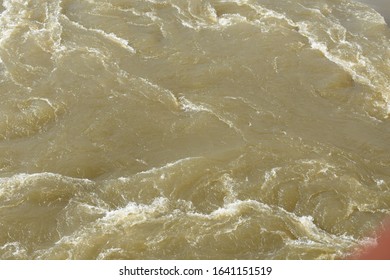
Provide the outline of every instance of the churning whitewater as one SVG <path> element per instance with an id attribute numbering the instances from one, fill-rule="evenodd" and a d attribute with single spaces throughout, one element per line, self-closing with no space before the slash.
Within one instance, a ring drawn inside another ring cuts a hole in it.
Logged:
<path id="1" fill-rule="evenodd" d="M 347 257 L 365 245 L 376 244 L 374 231 L 382 226 L 390 211 L 390 30 L 383 16 L 367 5 L 349 0 L 85 0 L 2 0 L 0 13 L 0 259 L 337 259 Z"/>

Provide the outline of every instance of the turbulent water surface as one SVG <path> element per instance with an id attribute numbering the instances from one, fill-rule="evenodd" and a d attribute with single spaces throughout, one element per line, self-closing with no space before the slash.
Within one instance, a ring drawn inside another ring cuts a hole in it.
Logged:
<path id="1" fill-rule="evenodd" d="M 362 244 L 375 243 L 372 232 L 390 213 L 390 32 L 383 16 L 364 4 L 345 0 L 54 0 L 2 0 L 0 23 L 0 259 L 342 259 Z"/>

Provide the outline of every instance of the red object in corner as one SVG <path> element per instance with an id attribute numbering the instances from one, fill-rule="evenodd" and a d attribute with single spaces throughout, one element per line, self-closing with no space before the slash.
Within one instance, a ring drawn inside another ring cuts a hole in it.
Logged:
<path id="1" fill-rule="evenodd" d="M 377 246 L 368 248 L 359 255 L 358 254 L 357 259 L 362 260 L 390 260 L 390 227 L 386 227 L 388 228 L 380 234 L 379 233 L 379 237 L 377 241 Z"/>

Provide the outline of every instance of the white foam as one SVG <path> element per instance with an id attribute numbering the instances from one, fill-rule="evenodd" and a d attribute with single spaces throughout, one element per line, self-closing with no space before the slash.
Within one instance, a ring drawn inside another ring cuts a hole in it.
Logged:
<path id="1" fill-rule="evenodd" d="M 190 101 L 183 96 L 182 96 L 178 98 L 181 109 L 186 112 L 193 112 L 197 113 L 201 112 L 205 112 L 210 114 L 217 118 L 220 121 L 232 129 L 238 134 L 239 134 L 244 141 L 247 141 L 244 135 L 241 130 L 237 126 L 236 127 L 232 121 L 215 112 L 211 109 L 205 104 L 196 104 Z"/>
<path id="2" fill-rule="evenodd" d="M 143 171 L 136 174 L 146 174 L 159 172 L 176 166 L 176 165 L 180 165 L 188 161 L 197 160 L 197 159 L 201 159 L 201 157 L 188 157 L 186 158 L 180 159 L 173 162 L 170 162 L 166 164 L 163 166 L 150 169 L 151 170 Z"/>
<path id="3" fill-rule="evenodd" d="M 290 18 L 284 13 L 278 12 L 264 7 L 258 4 L 248 3 L 248 1 L 240 1 L 240 3 L 245 3 L 259 14 L 260 18 L 248 23 L 259 27 L 264 32 L 268 32 L 270 27 L 264 24 L 264 20 L 268 18 L 278 19 L 284 21 L 292 27 L 297 28 L 299 33 L 307 38 L 312 48 L 321 52 L 328 59 L 338 65 L 352 76 L 354 80 L 368 86 L 382 95 L 386 102 L 384 109 L 390 115 L 390 85 L 388 76 L 377 68 L 370 58 L 365 56 L 362 47 L 356 42 L 349 41 L 345 38 L 349 31 L 335 20 L 322 14 L 321 10 L 305 7 L 298 3 L 301 8 L 315 12 L 320 20 L 314 21 L 295 21 Z M 354 16 L 356 15 L 358 20 L 362 21 L 366 21 L 370 23 L 385 24 L 384 18 L 373 10 L 364 9 L 363 11 L 354 11 Z M 339 45 L 329 50 L 327 38 L 320 38 L 316 35 L 316 31 L 322 30 L 326 31 L 330 40 Z M 338 53 L 338 49 L 347 49 L 349 54 L 355 54 L 356 61 L 348 60 L 342 57 L 342 53 Z M 334 38 L 330 30 L 336 30 L 340 38 Z M 353 33 L 352 37 L 357 35 L 362 41 L 367 39 Z M 365 5 L 355 3 L 354 5 L 365 7 Z"/>
<path id="4" fill-rule="evenodd" d="M 169 169 L 174 168 L 181 165 L 194 160 L 199 160 L 204 158 L 202 157 L 189 157 L 181 159 L 175 161 L 166 163 L 166 164 L 159 167 L 153 167 L 147 170 L 141 171 L 129 177 L 119 177 L 117 180 L 123 183 L 124 183 L 128 182 L 132 180 L 134 176 L 144 175 L 157 174 L 161 173 L 159 178 L 163 179 L 166 179 L 166 173 L 169 174 Z M 162 175 L 164 177 L 162 178 L 161 177 Z M 113 180 L 108 180 L 111 181 Z"/>
<path id="5" fill-rule="evenodd" d="M 129 43 L 126 39 L 122 38 L 111 32 L 107 33 L 103 30 L 95 28 L 88 28 L 82 25 L 81 23 L 73 21 L 66 16 L 67 15 L 62 14 L 61 17 L 70 23 L 74 26 L 85 31 L 91 31 L 95 33 L 97 33 L 101 35 L 105 38 L 118 44 L 131 53 L 135 55 L 136 51 Z"/>
<path id="6" fill-rule="evenodd" d="M 167 89 L 163 88 L 158 85 L 153 83 L 147 79 L 142 77 L 140 77 L 133 80 L 139 80 L 144 84 L 150 87 L 158 92 L 164 93 L 170 100 L 175 106 L 179 106 L 179 102 L 174 93 L 171 91 Z M 160 101 L 164 103 L 163 100 L 159 99 Z M 147 95 L 144 94 L 144 96 L 148 98 Z"/>
<path id="7" fill-rule="evenodd" d="M 169 215 L 169 211 L 170 201 L 164 197 L 156 197 L 150 205 L 144 204 L 139 204 L 135 202 L 130 202 L 124 207 L 106 211 L 104 216 L 89 224 L 81 228 L 69 235 L 63 236 L 57 241 L 53 247 L 45 251 L 41 252 L 41 256 L 49 255 L 58 250 L 61 250 L 62 246 L 70 245 L 76 249 L 81 243 L 88 242 L 88 239 L 93 238 L 98 234 L 105 234 L 116 231 L 118 225 L 125 225 L 127 224 L 133 226 L 137 224 L 142 223 L 162 214 Z M 106 253 L 119 252 L 116 250 L 104 250 L 100 256 L 103 257 Z M 69 260 L 73 257 L 73 250 L 67 250 Z"/>
<path id="8" fill-rule="evenodd" d="M 20 242 L 9 242 L 0 247 L 0 252 L 2 252 L 1 258 L 13 258 L 26 259 L 27 257 L 27 251 L 22 245 Z"/>
<path id="9" fill-rule="evenodd" d="M 80 184 L 87 184 L 89 185 L 94 184 L 92 180 L 70 177 L 55 173 L 47 172 L 43 172 L 41 173 L 35 173 L 29 174 L 25 173 L 21 173 L 14 175 L 11 177 L 4 177 L 0 178 L 0 197 L 6 201 L 16 200 L 18 197 L 22 196 L 24 192 L 20 191 L 25 189 L 26 185 L 36 182 L 38 180 L 60 180 L 68 183 L 72 185 L 77 183 Z"/>
<path id="10" fill-rule="evenodd" d="M 197 105 L 187 99 L 183 96 L 182 96 L 178 98 L 179 102 L 179 103 L 182 110 L 186 112 L 207 112 L 212 113 L 212 111 L 203 105 Z"/>
<path id="11" fill-rule="evenodd" d="M 99 260 L 103 260 L 109 258 L 113 254 L 125 254 L 125 251 L 123 249 L 119 248 L 109 248 L 104 250 L 99 253 L 96 259 Z"/>
<path id="12" fill-rule="evenodd" d="M 280 169 L 281 171 L 281 167 L 275 167 L 270 170 L 271 171 L 266 171 L 264 175 L 264 182 L 265 180 L 264 184 L 265 184 L 272 180 L 272 179 L 276 178 L 277 173 Z"/>
<path id="13" fill-rule="evenodd" d="M 374 179 L 374 180 L 378 187 L 379 186 L 385 186 L 386 184 L 384 180 L 382 179 Z"/>
<path id="14" fill-rule="evenodd" d="M 91 180 L 82 178 L 76 178 L 63 175 L 58 173 L 46 172 L 41 172 L 39 173 L 19 173 L 14 175 L 10 177 L 1 177 L 0 179 L 0 183 L 25 182 L 26 180 L 45 179 L 61 179 L 69 181 L 76 181 L 86 183 L 94 183 Z"/>
<path id="15" fill-rule="evenodd" d="M 370 58 L 364 55 L 364 49 L 356 42 L 346 40 L 346 34 L 351 34 L 348 30 L 340 24 L 322 16 L 322 23 L 307 21 L 295 22 L 291 20 L 286 21 L 292 26 L 298 27 L 298 32 L 302 35 L 307 38 L 312 48 L 321 52 L 326 58 L 339 66 L 352 76 L 354 80 L 369 87 L 382 95 L 386 102 L 385 110 L 390 114 L 390 90 L 389 77 L 375 66 L 375 65 L 370 59 Z M 327 30 L 328 38 L 324 37 L 320 37 L 315 33 L 322 30 Z M 353 55 L 354 60 L 349 60 L 343 56 L 343 50 L 349 54 L 349 56 Z M 334 38 L 330 30 L 337 30 L 337 34 L 341 34 L 341 38 Z M 329 48 L 327 39 L 337 44 L 336 47 Z M 356 34 L 352 34 L 352 37 L 357 37 L 361 40 L 366 40 L 368 39 Z M 374 19 L 370 18 L 366 19 L 371 21 Z"/>
<path id="16" fill-rule="evenodd" d="M 155 214 L 161 212 L 165 212 L 169 206 L 169 200 L 164 197 L 159 197 L 155 199 L 150 205 L 142 204 L 138 204 L 134 202 L 130 202 L 123 208 L 116 209 L 111 211 L 108 211 L 103 218 L 100 219 L 101 222 L 105 223 L 109 221 L 116 223 L 120 220 L 127 219 L 129 215 L 137 215 L 137 219 L 141 219 L 142 220 L 146 219 L 146 215 Z"/>
<path id="17" fill-rule="evenodd" d="M 224 206 L 208 214 L 192 212 L 187 214 L 191 216 L 212 220 L 220 220 L 226 217 L 241 217 L 241 211 L 247 207 L 253 208 L 255 210 L 270 216 L 274 216 L 283 219 L 292 231 L 292 233 L 296 235 L 297 239 L 291 239 L 287 238 L 285 241 L 286 245 L 311 245 L 316 244 L 321 247 L 325 246 L 328 247 L 344 249 L 348 247 L 374 242 L 369 238 L 365 238 L 360 240 L 346 234 L 340 235 L 331 234 L 319 228 L 314 222 L 313 216 L 297 216 L 295 213 L 289 212 L 282 208 L 277 206 L 271 206 L 255 200 L 237 200 L 233 202 L 225 204 Z"/>
<path id="18" fill-rule="evenodd" d="M 0 15 L 0 45 L 2 46 L 4 42 L 5 41 L 11 36 L 14 30 L 24 22 L 24 19 L 27 15 L 27 9 L 17 9 L 16 5 L 14 5 L 14 1 L 12 0 L 4 0 L 3 2 L 3 6 L 5 9 Z"/>

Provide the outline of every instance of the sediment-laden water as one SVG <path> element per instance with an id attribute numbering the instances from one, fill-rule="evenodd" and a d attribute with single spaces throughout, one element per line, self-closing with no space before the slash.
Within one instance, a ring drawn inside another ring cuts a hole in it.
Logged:
<path id="1" fill-rule="evenodd" d="M 164 1 L 142 0 L 2 0 L 0 23 L 0 259 L 325 259 L 344 258 L 361 245 L 375 243 L 372 233 L 390 213 L 390 30 L 382 16 L 364 4 L 346 0 L 168 0 Z"/>

